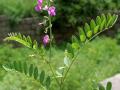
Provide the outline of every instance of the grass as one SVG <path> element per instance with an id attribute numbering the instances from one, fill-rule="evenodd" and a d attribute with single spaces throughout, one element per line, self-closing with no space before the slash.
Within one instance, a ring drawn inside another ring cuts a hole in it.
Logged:
<path id="1" fill-rule="evenodd" d="M 94 87 L 96 87 L 97 83 L 120 72 L 120 53 L 119 55 L 120 50 L 120 46 L 116 44 L 116 40 L 109 38 L 98 38 L 93 41 L 85 46 L 81 51 L 78 58 L 77 59 L 72 68 L 64 84 L 65 85 L 64 90 L 93 90 Z M 17 90 L 19 89 L 24 90 L 38 90 L 39 86 L 36 82 L 32 81 L 23 75 L 22 75 L 18 73 L 17 74 L 14 72 L 6 72 L 2 70 L 0 74 L 1 78 L 0 86 L 0 90 L 14 90 L 12 89 Z M 15 48 L 13 49 L 11 45 L 0 45 L 0 63 L 5 63 L 9 61 L 9 62 L 13 60 L 21 60 L 36 63 L 36 64 L 44 66 L 44 70 L 47 68 L 42 61 L 43 60 L 38 60 L 38 58 L 32 57 L 32 58 L 28 55 L 34 54 L 32 51 L 26 48 Z M 53 50 L 53 64 L 56 69 L 63 64 L 63 50 L 61 50 L 57 48 Z M 51 90 L 58 90 L 56 85 L 55 85 L 53 81 L 52 85 Z M 12 82 L 14 83 L 11 83 Z"/>
<path id="2" fill-rule="evenodd" d="M 34 9 L 36 2 L 36 0 L 10 0 L 4 1 L 6 0 L 0 0 L 0 15 L 6 15 L 10 21 L 10 24 L 15 24 L 22 20 L 23 18 L 28 17 L 38 16 Z"/>

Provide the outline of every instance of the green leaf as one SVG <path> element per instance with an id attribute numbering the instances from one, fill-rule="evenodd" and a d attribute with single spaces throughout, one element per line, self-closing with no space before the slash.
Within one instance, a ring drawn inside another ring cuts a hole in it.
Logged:
<path id="1" fill-rule="evenodd" d="M 40 83 L 44 84 L 43 83 L 45 77 L 45 73 L 46 72 L 42 71 L 39 78 L 40 79 Z"/>
<path id="2" fill-rule="evenodd" d="M 21 34 L 19 33 L 18 33 L 18 37 L 21 38 L 23 38 Z M 11 34 L 16 34 L 16 35 L 8 35 L 11 36 L 17 36 L 17 35 L 17 33 L 13 33 Z"/>
<path id="3" fill-rule="evenodd" d="M 79 43 L 75 42 L 77 43 L 72 43 L 72 48 L 75 49 L 79 49 L 80 46 Z"/>
<path id="4" fill-rule="evenodd" d="M 62 71 L 56 71 L 57 77 L 59 78 L 63 77 L 62 73 L 60 72 Z"/>
<path id="5" fill-rule="evenodd" d="M 90 27 L 88 23 L 85 23 L 85 27 L 84 28 L 86 32 L 89 31 L 90 31 Z"/>
<path id="6" fill-rule="evenodd" d="M 15 60 L 13 63 L 15 69 L 18 70 L 17 63 Z"/>
<path id="7" fill-rule="evenodd" d="M 102 14 L 101 17 L 102 22 L 104 20 L 106 20 L 106 18 L 105 14 Z"/>
<path id="8" fill-rule="evenodd" d="M 14 68 L 14 65 L 11 65 L 14 63 L 10 64 L 12 63 L 8 64 L 2 65 L 7 68 L 12 69 Z"/>
<path id="9" fill-rule="evenodd" d="M 38 77 L 38 69 L 39 68 L 35 67 L 34 72 L 34 79 L 37 79 Z"/>
<path id="10" fill-rule="evenodd" d="M 27 41 L 31 44 L 32 44 L 32 40 L 31 40 L 30 36 L 27 36 Z"/>
<path id="11" fill-rule="evenodd" d="M 94 20 L 92 19 L 90 23 L 90 25 L 91 31 L 92 29 L 93 31 L 96 26 L 96 24 Z"/>
<path id="12" fill-rule="evenodd" d="M 107 15 L 107 21 L 106 28 L 109 28 L 112 21 L 112 16 L 109 12 Z"/>
<path id="13" fill-rule="evenodd" d="M 27 43 L 27 39 L 26 36 L 23 35 L 23 41 L 24 39 Z"/>
<path id="14" fill-rule="evenodd" d="M 33 75 L 34 67 L 33 69 L 33 64 L 31 64 L 29 70 L 29 76 L 31 77 Z"/>
<path id="15" fill-rule="evenodd" d="M 22 64 L 19 60 L 18 64 L 18 68 L 19 70 L 17 71 L 22 72 L 23 72 L 22 65 Z"/>
<path id="16" fill-rule="evenodd" d="M 72 47 L 70 43 L 67 44 L 67 50 L 69 54 L 70 52 L 71 57 L 74 57 L 74 52 Z"/>
<path id="17" fill-rule="evenodd" d="M 105 25 L 104 26 L 106 29 L 107 19 L 105 15 L 106 14 L 102 14 L 101 16 L 101 20 L 104 21 Z"/>
<path id="18" fill-rule="evenodd" d="M 109 21 L 112 17 L 112 16 L 109 12 L 107 15 L 107 21 Z"/>
<path id="19" fill-rule="evenodd" d="M 72 38 L 72 43 L 79 43 L 79 42 L 76 36 L 73 35 Z"/>
<path id="20" fill-rule="evenodd" d="M 95 27 L 94 30 L 94 34 L 98 33 L 99 29 L 99 25 Z"/>
<path id="21" fill-rule="evenodd" d="M 111 24 L 109 25 L 113 26 L 116 22 L 118 18 L 118 17 L 119 16 L 114 14 L 112 18 Z"/>
<path id="22" fill-rule="evenodd" d="M 27 63 L 25 62 L 24 61 L 23 68 L 25 75 L 27 75 L 28 71 L 27 72 L 28 67 L 27 69 Z"/>
<path id="23" fill-rule="evenodd" d="M 96 24 L 99 25 L 100 25 L 102 21 L 100 17 L 101 16 L 97 16 L 96 20 Z"/>
<path id="24" fill-rule="evenodd" d="M 112 83 L 110 82 L 108 82 L 106 88 L 106 90 L 112 90 Z"/>
<path id="25" fill-rule="evenodd" d="M 87 41 L 86 40 L 86 37 L 84 32 L 83 29 L 84 28 L 78 28 L 80 37 L 80 41 L 83 42 Z"/>
<path id="26" fill-rule="evenodd" d="M 105 21 L 106 23 L 105 18 L 100 25 L 100 30 L 101 32 L 104 28 L 106 24 Z"/>
<path id="27" fill-rule="evenodd" d="M 112 26 L 115 24 L 118 18 L 118 15 L 114 15 L 113 18 L 113 22 Z"/>
<path id="28" fill-rule="evenodd" d="M 92 32 L 89 25 L 87 24 L 89 23 L 85 23 L 85 27 L 84 28 L 87 36 L 89 39 L 92 35 Z"/>
<path id="29" fill-rule="evenodd" d="M 105 90 L 104 86 L 100 85 L 99 86 L 99 90 Z"/>
<path id="30" fill-rule="evenodd" d="M 64 62 L 65 66 L 69 67 L 70 63 L 69 59 L 66 55 L 64 58 Z"/>
<path id="31" fill-rule="evenodd" d="M 85 42 L 86 40 L 86 36 L 84 35 L 80 35 L 80 38 L 81 42 Z"/>
<path id="32" fill-rule="evenodd" d="M 37 41 L 35 40 L 34 39 L 33 45 L 33 49 L 37 49 L 38 47 Z"/>
<path id="33" fill-rule="evenodd" d="M 12 71 L 13 67 L 12 69 L 9 63 L 8 65 L 4 65 L 2 66 L 4 70 L 8 71 Z"/>
<path id="34" fill-rule="evenodd" d="M 92 35 L 92 31 L 88 31 L 87 33 L 87 37 L 90 38 Z"/>
<path id="35" fill-rule="evenodd" d="M 106 28 L 109 28 L 111 26 L 112 22 L 112 18 L 113 20 L 112 16 L 108 21 L 107 26 L 106 24 Z"/>
<path id="36" fill-rule="evenodd" d="M 51 81 L 50 76 L 48 76 L 45 83 L 46 87 L 49 88 L 50 86 Z"/>

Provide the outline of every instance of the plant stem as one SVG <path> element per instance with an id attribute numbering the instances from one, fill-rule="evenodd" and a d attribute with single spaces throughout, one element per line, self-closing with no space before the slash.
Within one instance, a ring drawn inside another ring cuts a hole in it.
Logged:
<path id="1" fill-rule="evenodd" d="M 60 85 L 58 80 L 57 79 L 54 71 L 50 63 L 50 62 L 52 58 L 51 55 L 52 57 L 52 30 L 51 17 L 49 15 L 49 19 L 50 31 L 50 49 L 49 60 L 48 64 L 50 68 L 51 72 L 52 70 L 53 75 L 56 80 L 57 84 Z"/>
<path id="2" fill-rule="evenodd" d="M 51 21 L 51 17 L 49 15 L 49 19 L 50 31 L 50 52 L 49 56 L 50 54 L 49 58 L 50 62 L 51 60 L 52 52 L 51 54 L 52 50 L 51 52 L 52 48 L 52 30 Z"/>
<path id="3" fill-rule="evenodd" d="M 60 84 L 60 90 L 63 90 L 63 77 L 61 77 Z M 64 73 L 64 68 L 62 74 L 63 76 Z M 65 65 L 64 66 L 65 68 Z"/>
<path id="4" fill-rule="evenodd" d="M 59 82 L 55 76 L 55 74 L 53 68 L 50 63 L 50 62 L 45 59 L 46 58 L 42 57 L 44 61 L 48 64 L 50 70 L 55 78 L 58 85 L 60 85 Z"/>
<path id="5" fill-rule="evenodd" d="M 53 73 L 53 77 L 54 76 L 56 81 L 58 85 L 60 85 L 58 80 L 57 79 L 53 69 L 50 63 L 48 61 L 48 64 L 52 73 Z"/>
<path id="6" fill-rule="evenodd" d="M 50 63 L 52 59 L 51 55 L 52 57 L 52 29 L 51 16 L 49 15 L 48 19 L 49 17 L 49 24 L 50 36 L 50 48 L 49 57 L 49 61 L 47 61 L 47 65 L 48 64 L 51 71 L 58 85 L 60 85 L 58 79 L 56 78 L 55 71 L 53 69 L 52 65 Z M 50 5 L 50 0 L 47 0 L 47 4 L 49 8 Z"/>
<path id="7" fill-rule="evenodd" d="M 72 66 L 77 57 L 79 53 L 80 49 L 79 49 L 75 57 L 73 57 L 72 61 L 65 74 L 62 81 L 63 83 L 65 81 L 66 77 Z"/>

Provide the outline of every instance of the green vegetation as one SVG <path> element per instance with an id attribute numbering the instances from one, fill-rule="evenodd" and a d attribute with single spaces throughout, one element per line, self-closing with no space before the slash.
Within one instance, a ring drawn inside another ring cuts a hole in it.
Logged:
<path id="1" fill-rule="evenodd" d="M 106 10 L 110 10 L 110 12 L 118 12 L 116 11 L 120 9 L 120 1 L 118 0 L 74 0 L 65 0 L 67 1 L 56 0 L 55 7 L 56 5 L 57 11 L 57 15 L 54 20 L 55 29 L 59 29 L 58 28 L 62 30 L 62 32 L 66 32 L 63 29 L 63 27 L 69 27 L 76 28 L 76 26 L 77 26 L 85 21 L 90 19 L 90 18 L 98 15 L 98 13 L 106 12 Z M 34 6 L 36 5 L 36 1 L 38 0 L 10 0 L 4 1 L 6 0 L 0 0 L 0 14 L 5 15 L 7 15 L 11 22 L 12 23 L 16 23 L 20 21 L 23 18 L 28 17 L 41 16 L 44 14 L 36 13 L 34 10 Z M 64 29 L 67 30 L 66 28 Z"/>
<path id="2" fill-rule="evenodd" d="M 65 85 L 64 90 L 92 90 L 96 87 L 97 83 L 98 82 L 115 74 L 120 72 L 120 54 L 119 56 L 120 47 L 118 44 L 117 46 L 117 41 L 113 39 L 104 37 L 104 41 L 102 38 L 98 38 L 93 41 L 90 43 L 89 43 L 81 50 L 78 58 L 71 70 L 65 82 Z M 25 90 L 40 90 L 37 88 L 40 88 L 39 83 L 36 82 L 32 79 L 27 79 L 27 80 L 24 78 L 29 78 L 15 72 L 9 72 L 1 71 L 1 75 L 0 89 L 3 90 L 13 90 L 13 88 L 16 90 L 20 89 Z M 30 49 L 24 48 L 17 48 L 13 49 L 11 45 L 0 45 L 0 61 L 2 64 L 4 60 L 4 64 L 5 62 L 20 61 L 24 61 L 28 62 L 33 63 L 38 66 L 39 64 L 41 67 L 41 63 L 43 67 L 45 62 L 40 59 L 38 62 L 38 58 L 34 58 L 37 56 L 34 56 L 34 51 L 33 53 Z M 58 68 L 58 66 L 63 64 L 62 63 L 63 59 L 59 57 L 63 57 L 64 56 L 63 51 L 57 48 L 53 50 L 53 59 L 54 63 L 54 67 Z M 50 90 L 57 90 L 57 86 L 56 88 L 53 86 L 54 87 Z M 4 75 L 6 72 L 6 74 L 3 78 L 3 73 Z M 53 81 L 52 84 L 52 85 L 55 85 Z M 44 68 L 43 68 L 44 70 L 46 69 Z M 59 62 L 59 65 L 58 64 Z M 47 69 L 47 66 L 46 67 Z"/>
<path id="3" fill-rule="evenodd" d="M 23 47 L 19 48 L 15 48 L 11 45 L 7 44 L 1 44 L 0 47 L 0 89 L 3 90 L 41 90 L 41 87 L 44 88 L 51 86 L 51 90 L 58 90 L 59 85 L 61 90 L 92 90 L 97 88 L 99 82 L 103 80 L 120 72 L 120 60 L 119 62 L 120 57 L 119 53 L 120 49 L 119 43 L 120 37 L 118 33 L 117 40 L 105 37 L 97 38 L 93 41 L 92 40 L 99 34 L 104 31 L 112 27 L 115 23 L 119 15 L 111 14 L 114 10 L 117 14 L 117 11 L 120 7 L 120 0 L 107 0 L 109 1 L 101 0 L 65 0 L 67 1 L 56 0 L 55 6 L 57 9 L 57 15 L 53 21 L 53 31 L 55 34 L 54 29 L 59 29 L 55 31 L 58 33 L 66 32 L 65 36 L 70 33 L 65 29 L 76 30 L 80 30 L 72 38 L 71 42 L 67 45 L 67 49 L 61 44 L 62 50 L 56 46 L 52 47 L 51 19 L 50 16 L 48 20 L 50 25 L 48 28 L 48 31 L 50 28 L 50 49 L 46 48 L 42 48 L 45 47 L 40 45 L 35 40 L 33 41 L 29 36 L 27 37 L 21 34 L 14 33 L 10 33 L 8 37 L 4 40 L 8 40 L 16 41 L 24 45 L 30 49 L 28 49 Z M 44 12 L 40 13 L 35 13 L 34 9 L 37 0 L 36 1 L 32 0 L 10 0 L 6 1 L 2 0 L 0 2 L 0 15 L 5 15 L 9 18 L 11 26 L 14 25 L 24 18 L 29 17 L 40 17 L 44 16 Z M 106 90 L 111 89 L 111 83 L 108 83 L 108 87 L 107 85 Z M 109 14 L 106 14 L 106 10 L 111 10 Z M 97 15 L 104 12 L 105 14 L 98 16 Z M 104 88 L 103 86 L 99 86 L 100 90 Z M 56 83 L 54 80 L 55 78 L 58 83 L 58 86 Z M 90 20 L 89 24 L 84 22 Z M 4 71 L 3 68 L 7 70 L 8 72 Z M 52 81 L 51 85 L 50 84 L 51 79 Z M 52 70 L 52 65 L 53 67 L 54 70 Z M 91 17 L 93 19 L 90 21 Z M 73 61 L 74 65 L 72 67 Z M 87 42 L 91 41 L 90 43 Z M 97 16 L 97 18 L 94 17 Z M 44 57 L 49 56 L 50 57 Z M 83 27 L 78 27 L 81 26 Z M 72 31 L 71 32 L 73 35 Z"/>
<path id="4" fill-rule="evenodd" d="M 32 16 L 36 15 L 34 10 L 34 6 L 36 5 L 34 5 L 36 1 L 34 0 L 10 0 L 6 1 L 4 0 L 0 0 L 0 14 L 8 16 L 8 18 L 9 18 L 11 23 L 14 24 L 18 23 L 22 18 L 27 17 L 34 17 Z"/>
<path id="5" fill-rule="evenodd" d="M 22 63 L 21 61 L 17 62 L 15 61 L 11 63 L 7 63 L 9 64 L 3 66 L 7 71 L 10 70 L 14 70 L 26 74 L 24 75 L 29 75 L 31 78 L 34 77 L 34 80 L 39 81 L 41 86 L 44 88 L 49 89 L 50 89 L 50 84 L 52 89 L 51 80 L 53 81 L 55 79 L 57 83 L 55 83 L 59 86 L 60 90 L 64 90 L 63 89 L 66 85 L 64 86 L 65 81 L 71 68 L 73 64 L 76 60 L 79 55 L 80 52 L 85 45 L 97 36 L 102 32 L 110 28 L 116 23 L 118 16 L 118 15 L 113 14 L 112 16 L 109 12 L 107 15 L 103 14 L 99 16 L 94 20 L 91 20 L 90 23 L 85 23 L 84 27 L 83 28 L 81 27 L 78 28 L 79 32 L 78 34 L 73 36 L 72 39 L 72 43 L 67 43 L 67 45 L 66 49 L 64 53 L 65 53 L 63 57 L 64 58 L 64 62 L 63 65 L 56 65 L 60 67 L 56 70 L 56 68 L 53 68 L 52 62 L 53 64 L 52 57 L 53 59 L 52 54 L 56 55 L 52 52 L 52 48 L 54 49 L 52 46 L 51 36 L 52 34 L 52 29 L 50 26 L 50 45 L 49 50 L 46 50 L 45 46 L 43 45 L 39 45 L 35 40 L 33 41 L 28 35 L 27 37 L 21 34 L 13 33 L 9 33 L 8 37 L 7 37 L 3 40 L 8 41 L 15 41 L 27 47 L 28 47 L 34 51 L 36 51 L 35 56 L 40 55 L 36 58 L 40 58 L 45 62 L 45 66 L 48 65 L 50 70 L 48 70 L 52 72 L 52 76 L 49 72 L 48 74 L 50 74 L 46 77 L 46 66 L 41 68 L 45 68 L 45 70 L 43 70 L 40 72 L 41 69 L 37 67 L 34 67 L 33 64 L 29 65 L 26 62 Z M 49 16 L 49 22 L 51 26 L 51 19 Z M 39 66 L 41 66 L 40 64 Z M 46 78 L 44 78 L 45 76 Z M 47 53 L 48 52 L 50 53 Z M 63 69 L 60 69 L 61 68 Z"/>

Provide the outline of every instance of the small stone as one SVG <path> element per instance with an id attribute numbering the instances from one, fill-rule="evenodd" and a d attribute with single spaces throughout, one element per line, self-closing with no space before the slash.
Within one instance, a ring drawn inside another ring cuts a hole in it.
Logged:
<path id="1" fill-rule="evenodd" d="M 106 87 L 107 83 L 107 82 L 111 82 L 112 84 L 112 90 L 120 90 L 120 74 L 118 74 L 114 76 L 102 81 L 103 82 L 100 82 L 102 85 Z"/>

